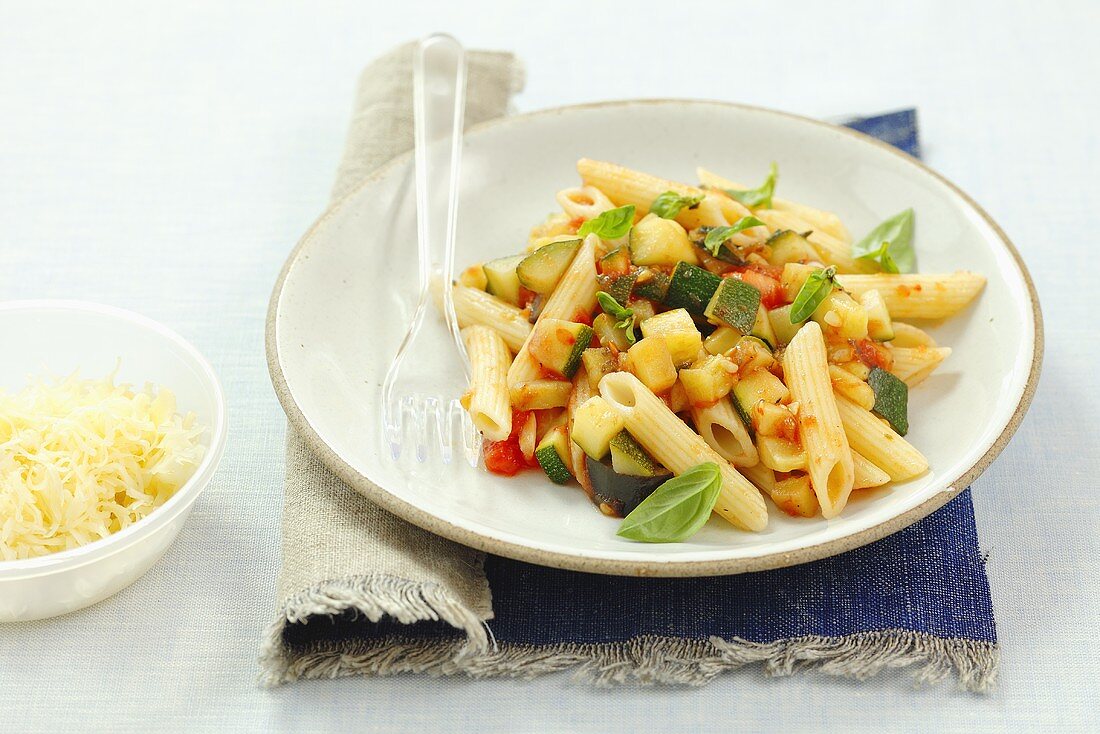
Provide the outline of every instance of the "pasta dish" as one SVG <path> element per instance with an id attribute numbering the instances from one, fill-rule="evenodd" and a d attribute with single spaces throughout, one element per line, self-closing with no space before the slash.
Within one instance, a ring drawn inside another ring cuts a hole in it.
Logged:
<path id="1" fill-rule="evenodd" d="M 768 525 L 768 503 L 791 516 L 834 518 L 842 512 L 853 491 L 909 480 L 928 471 L 928 461 L 908 440 L 908 391 L 926 379 L 952 352 L 908 320 L 942 319 L 960 311 L 981 292 L 986 278 L 975 273 L 916 274 L 913 241 L 915 213 L 905 209 L 854 241 L 836 214 L 776 197 L 776 165 L 760 187 L 747 188 L 700 168 L 696 187 L 601 162 L 582 158 L 577 165 L 582 185 L 557 192 L 560 210 L 532 229 L 526 250 L 465 269 L 452 286 L 456 311 L 471 366 L 471 384 L 462 401 L 483 437 L 485 468 L 503 476 L 538 467 L 556 485 L 576 481 L 604 515 L 623 518 L 618 531 L 622 537 L 649 542 L 676 542 L 691 536 L 714 513 L 741 530 L 760 531 Z"/>

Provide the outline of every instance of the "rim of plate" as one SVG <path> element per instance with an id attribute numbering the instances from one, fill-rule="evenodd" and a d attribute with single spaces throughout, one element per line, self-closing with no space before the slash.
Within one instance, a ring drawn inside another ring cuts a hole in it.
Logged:
<path id="1" fill-rule="evenodd" d="M 947 482 L 946 488 L 908 511 L 863 530 L 792 551 L 745 557 L 711 560 L 632 560 L 589 557 L 537 548 L 475 532 L 426 511 L 394 495 L 346 462 L 317 434 L 294 399 L 281 366 L 276 338 L 278 306 L 288 274 L 320 227 L 363 188 L 412 158 L 412 151 L 401 154 L 369 175 L 342 197 L 331 203 L 300 239 L 281 269 L 270 298 L 265 328 L 265 349 L 272 385 L 293 429 L 297 431 L 317 458 L 346 483 L 387 510 L 428 531 L 479 550 L 535 564 L 582 572 L 629 576 L 680 577 L 736 574 L 791 566 L 822 559 L 874 542 L 898 531 L 931 514 L 959 494 L 986 470 L 1016 432 L 1034 397 L 1041 368 L 1044 342 L 1043 323 L 1037 291 L 1024 261 L 1007 235 L 985 210 L 953 182 L 914 157 L 882 141 L 853 129 L 788 112 L 752 105 L 715 100 L 662 98 L 617 100 L 555 107 L 494 119 L 470 127 L 465 134 L 474 135 L 485 130 L 574 111 L 613 107 L 691 105 L 723 107 L 783 117 L 825 128 L 854 138 L 905 160 L 942 183 L 986 222 L 1012 257 L 1027 287 L 1034 337 L 1028 377 L 1017 406 L 1001 433 L 977 462 Z"/>
<path id="2" fill-rule="evenodd" d="M 174 330 L 151 318 L 126 309 L 88 301 L 61 299 L 30 299 L 0 302 L 0 312 L 19 311 L 37 312 L 50 310 L 97 314 L 133 324 L 155 333 L 178 346 L 198 367 L 214 398 L 215 412 L 210 430 L 210 441 L 202 460 L 190 478 L 162 505 L 140 520 L 108 536 L 74 548 L 31 558 L 0 562 L 0 580 L 10 580 L 28 575 L 70 570 L 123 551 L 169 522 L 193 503 L 207 486 L 223 455 L 228 433 L 227 408 L 224 392 L 217 375 L 211 364 L 197 348 Z"/>

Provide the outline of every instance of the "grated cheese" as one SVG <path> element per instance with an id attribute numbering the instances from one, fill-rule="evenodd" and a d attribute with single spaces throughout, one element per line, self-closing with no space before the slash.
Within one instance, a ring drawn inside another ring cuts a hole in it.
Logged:
<path id="1" fill-rule="evenodd" d="M 113 374 L 101 379 L 82 379 L 75 373 L 64 379 L 34 380 L 16 394 L 0 392 L 0 560 L 26 559 L 72 548 L 106 537 L 140 520 L 165 502 L 195 473 L 205 449 L 198 441 L 203 431 L 192 414 L 177 415 L 173 392 L 148 384 L 141 390 L 115 383 Z"/>

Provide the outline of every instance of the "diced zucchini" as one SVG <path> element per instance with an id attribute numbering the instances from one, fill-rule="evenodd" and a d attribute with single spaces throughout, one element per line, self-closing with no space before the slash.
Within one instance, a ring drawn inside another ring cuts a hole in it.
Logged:
<path id="1" fill-rule="evenodd" d="M 586 349 L 582 355 L 582 361 L 591 389 L 596 393 L 600 381 L 604 376 L 617 370 L 618 366 L 617 360 L 613 357 L 610 349 L 606 347 Z"/>
<path id="2" fill-rule="evenodd" d="M 800 322 L 797 324 L 791 324 L 790 318 L 791 305 L 788 304 L 768 311 L 768 318 L 776 339 L 775 346 L 789 344 L 797 332 L 805 322 Z"/>
<path id="3" fill-rule="evenodd" d="M 680 224 L 673 220 L 664 219 L 653 215 L 648 215 L 632 227 L 629 237 L 631 262 L 638 265 L 662 265 L 673 266 L 682 261 L 694 264 L 698 262 L 698 258 L 685 230 Z"/>
<path id="4" fill-rule="evenodd" d="M 808 518 L 816 516 L 820 509 L 819 504 L 808 475 L 800 474 L 776 482 L 769 492 L 770 497 L 779 509 L 791 516 Z"/>
<path id="5" fill-rule="evenodd" d="M 605 346 L 613 344 L 619 351 L 625 351 L 631 347 L 624 330 L 617 327 L 615 319 L 605 313 L 601 313 L 594 318 L 592 327 L 596 335 L 599 337 L 601 345 Z"/>
<path id="6" fill-rule="evenodd" d="M 752 332 L 761 302 L 761 293 L 757 288 L 737 278 L 730 277 L 721 280 L 704 311 L 704 315 L 714 323 L 723 324 L 739 329 L 743 334 Z"/>
<path id="7" fill-rule="evenodd" d="M 738 367 L 741 375 L 745 376 L 757 370 L 768 370 L 775 364 L 776 360 L 770 348 L 763 340 L 750 334 L 740 338 L 728 355 Z"/>
<path id="8" fill-rule="evenodd" d="M 866 410 L 871 410 L 875 401 L 875 392 L 866 381 L 846 369 L 836 365 L 830 364 L 828 369 L 833 390 L 838 394 L 842 395 Z"/>
<path id="9" fill-rule="evenodd" d="M 868 382 L 875 394 L 875 400 L 872 412 L 886 420 L 898 434 L 904 436 L 908 430 L 907 408 L 908 392 L 907 384 L 892 374 L 875 366 L 869 373 Z"/>
<path id="10" fill-rule="evenodd" d="M 482 265 L 486 279 L 486 291 L 504 301 L 513 305 L 519 305 L 519 289 L 521 284 L 516 269 L 525 258 L 523 254 L 491 260 Z"/>
<path id="11" fill-rule="evenodd" d="M 894 340 L 895 332 L 888 310 L 882 297 L 878 290 L 872 289 L 863 293 L 860 298 L 860 302 L 867 315 L 867 332 L 870 339 L 881 342 Z"/>
<path id="12" fill-rule="evenodd" d="M 519 262 L 515 269 L 520 284 L 537 293 L 544 294 L 552 292 L 570 265 L 581 245 L 581 239 L 554 242 L 539 248 Z"/>
<path id="13" fill-rule="evenodd" d="M 686 411 L 691 407 L 681 381 L 677 380 L 669 391 L 665 397 L 666 404 L 673 413 L 680 413 Z"/>
<path id="14" fill-rule="evenodd" d="M 758 435 L 769 436 L 778 436 L 783 434 L 794 435 L 791 431 L 793 415 L 785 406 L 779 405 L 762 400 L 758 400 L 753 407 L 751 415 L 754 427 Z"/>
<path id="15" fill-rule="evenodd" d="M 532 381 L 517 383 L 509 387 L 509 392 L 511 405 L 514 410 L 540 410 L 552 408 L 563 407 L 567 404 L 572 390 L 572 383 L 567 381 L 546 379 L 541 379 Z"/>
<path id="16" fill-rule="evenodd" d="M 536 324 L 528 345 L 528 351 L 545 369 L 567 379 L 571 379 L 579 366 L 583 352 L 589 346 L 593 332 L 592 328 L 584 324 L 556 319 L 544 318 Z"/>
<path id="17" fill-rule="evenodd" d="M 744 416 L 748 418 L 750 425 L 755 403 L 761 400 L 774 404 L 789 402 L 790 392 L 783 382 L 769 371 L 761 369 L 751 373 L 741 378 L 734 387 L 732 393 Z"/>
<path id="18" fill-rule="evenodd" d="M 598 277 L 602 289 L 614 298 L 620 305 L 627 306 L 629 302 L 634 283 L 637 277 L 635 273 L 611 276 L 602 275 Z"/>
<path id="19" fill-rule="evenodd" d="M 487 286 L 487 280 L 484 269 L 480 263 L 466 268 L 457 276 L 458 284 L 484 291 Z"/>
<path id="20" fill-rule="evenodd" d="M 643 298 L 637 298 L 629 304 L 634 313 L 636 324 L 640 325 L 657 314 L 653 304 L 650 300 Z"/>
<path id="21" fill-rule="evenodd" d="M 728 326 L 721 326 L 705 339 L 703 345 L 707 352 L 711 354 L 724 354 L 728 351 L 733 348 L 742 336 L 741 332 Z"/>
<path id="22" fill-rule="evenodd" d="M 761 304 L 758 308 L 756 317 L 750 335 L 758 338 L 762 341 L 773 351 L 778 347 L 778 342 L 777 337 L 773 329 L 766 309 Z"/>
<path id="23" fill-rule="evenodd" d="M 794 263 L 788 263 L 784 265 L 781 277 L 781 283 L 786 301 L 793 303 L 809 275 L 814 272 L 821 269 L 813 265 Z"/>
<path id="24" fill-rule="evenodd" d="M 782 266 L 788 263 L 796 263 L 820 259 L 819 255 L 811 243 L 803 236 L 790 230 L 781 230 L 772 235 L 765 243 L 772 249 L 767 261 L 774 266 Z"/>
<path id="25" fill-rule="evenodd" d="M 643 268 L 637 271 L 637 277 L 634 284 L 633 291 L 634 295 L 640 298 L 646 298 L 658 302 L 664 302 L 669 287 L 670 277 L 662 271 L 649 268 Z"/>
<path id="26" fill-rule="evenodd" d="M 623 430 L 612 439 L 609 445 L 613 468 L 616 473 L 629 476 L 652 477 L 667 473 L 634 439 L 629 432 Z"/>
<path id="27" fill-rule="evenodd" d="M 706 308 L 722 281 L 720 277 L 706 270 L 686 262 L 680 262 L 676 266 L 671 277 L 664 303 L 671 308 L 683 308 L 694 315 L 702 316 Z"/>
<path id="28" fill-rule="evenodd" d="M 537 442 L 536 438 L 537 434 L 537 419 L 535 411 L 526 413 L 526 417 L 518 428 L 512 427 L 515 432 L 519 449 L 525 460 L 529 462 L 533 461 Z"/>
<path id="29" fill-rule="evenodd" d="M 806 467 L 806 455 L 801 446 L 784 438 L 757 434 L 756 443 L 761 462 L 767 467 L 775 471 L 788 472 Z"/>
<path id="30" fill-rule="evenodd" d="M 675 309 L 651 317 L 642 322 L 641 329 L 643 337 L 663 336 L 675 366 L 690 364 L 695 359 L 702 344 L 702 337 L 691 316 L 685 309 Z"/>
<path id="31" fill-rule="evenodd" d="M 600 272 L 606 275 L 615 276 L 627 274 L 630 270 L 631 264 L 630 253 L 628 248 L 624 246 L 615 249 L 600 259 Z"/>
<path id="32" fill-rule="evenodd" d="M 601 512 L 617 517 L 622 517 L 628 514 L 656 489 L 671 477 L 671 473 L 661 473 L 654 476 L 634 476 L 622 474 L 615 471 L 613 463 L 606 460 L 599 462 L 586 455 L 584 462 L 591 480 L 593 492 L 593 500 L 600 508 Z"/>
<path id="33" fill-rule="evenodd" d="M 602 397 L 597 395 L 591 397 L 578 407 L 575 413 L 572 431 L 572 440 L 589 456 L 598 461 L 608 454 L 611 439 L 624 429 L 624 421 L 621 415 L 612 409 Z"/>
<path id="34" fill-rule="evenodd" d="M 866 310 L 846 292 L 834 288 L 824 299 L 811 316 L 812 320 L 820 324 L 826 335 L 835 335 L 843 339 L 865 339 L 868 335 L 868 316 Z"/>
<path id="35" fill-rule="evenodd" d="M 570 460 L 567 439 L 567 433 L 564 426 L 558 426 L 549 431 L 535 449 L 535 458 L 549 479 L 556 484 L 565 484 L 573 477 L 568 467 Z"/>
<path id="36" fill-rule="evenodd" d="M 679 371 L 679 378 L 686 392 L 689 402 L 693 405 L 701 407 L 713 404 L 728 395 L 736 380 L 736 367 L 728 358 L 718 355 L 711 355 L 691 366 L 693 367 Z"/>
<path id="37" fill-rule="evenodd" d="M 653 336 L 641 339 L 627 351 L 627 366 L 653 393 L 660 393 L 672 387 L 677 382 L 677 372 L 664 336 Z"/>

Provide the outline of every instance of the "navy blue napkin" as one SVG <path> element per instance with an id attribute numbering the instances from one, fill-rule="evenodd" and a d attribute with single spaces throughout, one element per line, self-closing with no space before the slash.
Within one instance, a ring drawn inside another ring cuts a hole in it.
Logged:
<path id="1" fill-rule="evenodd" d="M 463 672 L 475 674 L 529 676 L 554 670 L 574 669 L 599 682 L 625 681 L 703 683 L 724 670 L 751 663 L 760 663 L 768 674 L 785 674 L 811 665 L 829 673 L 862 678 L 889 667 L 911 666 L 920 680 L 931 681 L 955 674 L 964 688 L 984 692 L 993 684 L 997 667 L 996 632 L 988 582 L 976 532 L 969 488 L 934 514 L 883 540 L 827 559 L 783 569 L 723 577 L 671 579 L 644 579 L 586 574 L 543 567 L 495 556 L 486 557 L 485 568 L 492 592 L 495 617 L 488 624 L 498 646 L 482 661 L 459 666 L 411 665 L 398 667 L 432 673 Z M 290 646 L 311 646 L 323 638 L 361 641 L 365 648 L 384 640 L 388 650 L 419 649 L 425 641 L 460 640 L 461 632 L 439 621 L 403 625 L 385 618 L 376 625 L 351 616 L 333 619 L 333 625 L 289 625 L 283 636 Z M 914 109 L 849 121 L 848 126 L 875 136 L 911 154 L 920 154 Z"/>

